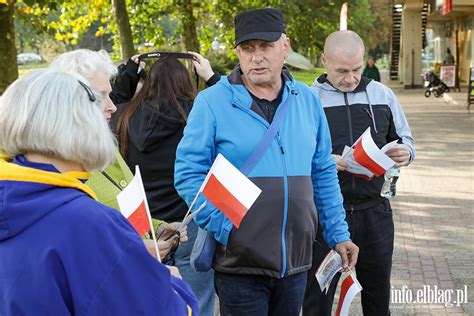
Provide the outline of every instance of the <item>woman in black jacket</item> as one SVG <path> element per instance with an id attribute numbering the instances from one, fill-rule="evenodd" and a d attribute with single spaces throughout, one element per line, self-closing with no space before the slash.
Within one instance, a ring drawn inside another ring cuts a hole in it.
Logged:
<path id="1" fill-rule="evenodd" d="M 196 92 L 187 69 L 180 61 L 171 57 L 164 57 L 155 62 L 152 66 L 140 90 L 132 100 L 127 104 L 118 105 L 117 115 L 113 119 L 112 124 L 119 140 L 120 152 L 131 169 L 135 170 L 135 166 L 139 164 L 152 217 L 169 222 L 182 221 L 188 208 L 174 188 L 174 167 L 176 148 L 182 137 L 187 117 L 192 107 Z M 199 301 L 200 315 L 213 315 L 214 307 L 214 288 L 213 271 L 203 273 L 194 271 L 190 266 L 189 258 L 197 233 L 197 226 L 193 221 L 188 225 L 187 232 L 189 242 L 180 244 L 175 254 L 173 262 L 167 262 L 177 266 L 184 280 L 191 286 Z M 208 61 L 198 54 L 194 54 L 198 60 L 193 62 L 198 73 L 206 80 L 208 85 L 215 83 L 219 78 L 218 74 L 213 74 Z"/>

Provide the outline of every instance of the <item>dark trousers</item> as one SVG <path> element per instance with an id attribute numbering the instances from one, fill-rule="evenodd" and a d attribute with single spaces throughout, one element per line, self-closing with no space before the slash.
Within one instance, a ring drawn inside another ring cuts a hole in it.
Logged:
<path id="1" fill-rule="evenodd" d="M 385 201 L 371 208 L 346 213 L 346 218 L 350 231 L 352 240 L 360 249 L 356 270 L 357 278 L 364 289 L 361 291 L 362 308 L 365 316 L 379 316 L 390 315 L 389 307 L 390 297 L 390 282 L 394 237 L 394 226 L 392 212 L 389 201 Z M 323 240 L 321 234 L 318 233 L 318 241 L 321 247 L 316 242 L 313 253 L 313 266 L 308 275 L 308 281 L 303 308 L 303 316 L 321 316 L 330 315 L 339 276 L 335 277 L 327 294 L 321 292 L 314 274 L 329 249 Z"/>
<path id="2" fill-rule="evenodd" d="M 280 279 L 264 276 L 246 275 L 222 273 L 215 271 L 215 281 L 216 291 L 219 297 L 220 310 L 221 316 L 263 316 L 267 315 L 282 316 L 298 316 L 300 312 L 306 286 L 307 273 L 304 272 Z"/>

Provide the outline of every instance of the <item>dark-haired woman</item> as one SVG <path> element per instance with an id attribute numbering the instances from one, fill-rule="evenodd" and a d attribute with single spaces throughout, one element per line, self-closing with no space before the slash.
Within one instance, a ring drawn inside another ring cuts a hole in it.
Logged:
<path id="1" fill-rule="evenodd" d="M 188 208 L 174 188 L 174 167 L 176 148 L 183 135 L 183 131 L 196 94 L 196 90 L 192 83 L 188 70 L 180 61 L 174 58 L 166 57 L 160 59 L 152 65 L 141 89 L 129 103 L 118 106 L 118 110 L 112 121 L 112 125 L 119 139 L 120 150 L 122 155 L 129 166 L 133 171 L 135 166 L 139 164 L 148 200 L 152 217 L 169 222 L 175 222 L 182 221 Z M 214 315 L 214 280 L 213 271 L 207 272 L 196 272 L 191 268 L 189 258 L 197 233 L 197 225 L 192 221 L 187 228 L 189 242 L 181 244 L 178 248 L 171 263 L 177 266 L 184 280 L 189 284 L 196 295 L 199 303 L 200 315 Z M 219 75 L 213 73 L 208 61 L 199 54 L 193 53 L 197 58 L 193 63 L 198 73 L 210 86 L 219 80 Z"/>

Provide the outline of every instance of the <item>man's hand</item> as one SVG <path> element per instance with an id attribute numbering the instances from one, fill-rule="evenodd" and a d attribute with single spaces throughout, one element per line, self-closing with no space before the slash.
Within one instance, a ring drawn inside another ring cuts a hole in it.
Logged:
<path id="1" fill-rule="evenodd" d="M 410 157 L 410 152 L 409 147 L 404 144 L 395 144 L 395 146 L 391 149 L 386 152 L 386 155 L 396 162 L 396 167 L 408 166 Z"/>
<path id="2" fill-rule="evenodd" d="M 342 242 L 335 245 L 335 249 L 337 253 L 341 256 L 342 260 L 342 262 L 343 272 L 347 272 L 349 269 L 353 269 L 356 265 L 359 251 L 359 248 L 355 244 L 350 241 L 344 241 L 346 242 Z"/>
<path id="3" fill-rule="evenodd" d="M 342 160 L 342 157 L 343 156 L 339 155 L 332 154 L 333 158 L 334 158 L 336 163 L 336 167 L 338 171 L 345 171 L 348 166 L 346 162 Z"/>
<path id="4" fill-rule="evenodd" d="M 201 55 L 195 52 L 193 52 L 189 51 L 188 53 L 193 55 L 197 58 L 197 62 L 196 60 L 192 60 L 195 69 L 197 74 L 206 81 L 207 81 L 212 77 L 214 73 L 211 67 L 209 60 L 205 58 Z"/>

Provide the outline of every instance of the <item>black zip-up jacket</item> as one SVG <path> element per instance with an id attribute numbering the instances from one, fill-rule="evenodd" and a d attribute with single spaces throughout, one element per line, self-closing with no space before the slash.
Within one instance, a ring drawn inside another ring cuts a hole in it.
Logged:
<path id="1" fill-rule="evenodd" d="M 129 124 L 129 138 L 126 161 L 133 173 L 135 169 L 135 165 L 139 165 L 152 217 L 169 222 L 182 221 L 187 211 L 187 206 L 175 190 L 174 185 L 174 165 L 176 149 L 182 137 L 186 122 L 174 107 L 166 104 L 162 105 L 159 110 L 145 102 L 133 115 Z M 119 100 L 126 100 L 127 96 L 134 93 L 138 80 L 135 75 L 139 65 L 129 61 L 127 65 L 127 70 L 123 69 L 114 85 L 115 94 Z M 128 103 L 117 104 L 117 112 L 112 115 L 111 127 L 115 130 L 118 118 Z M 179 101 L 187 116 L 192 109 L 192 102 Z M 209 86 L 213 85 L 221 79 L 219 73 L 215 73 L 205 84 Z"/>
<path id="2" fill-rule="evenodd" d="M 392 90 L 380 83 L 363 77 L 354 91 L 350 92 L 342 92 L 331 85 L 327 79 L 326 74 L 322 74 L 311 86 L 319 94 L 329 125 L 333 149 L 333 154 L 341 155 L 345 146 L 351 146 L 370 125 L 372 137 L 379 148 L 391 141 L 396 140 L 408 146 L 411 154 L 410 161 L 415 158 L 414 140 L 404 113 Z M 367 181 L 344 171 L 339 171 L 338 175 L 346 211 L 360 210 L 368 208 L 378 204 L 385 199 L 379 195 L 384 179 L 383 175 Z"/>
<path id="3" fill-rule="evenodd" d="M 132 117 L 129 124 L 129 137 L 126 161 L 131 170 L 135 170 L 135 165 L 139 165 L 152 217 L 169 222 L 180 221 L 184 218 L 187 208 L 186 204 L 177 193 L 174 187 L 174 164 L 177 145 L 181 139 L 186 122 L 173 106 L 161 106 L 159 110 L 145 102 Z M 111 124 L 115 127 L 116 121 L 127 104 L 120 104 Z M 192 107 L 192 102 L 181 101 L 181 105 L 188 115 Z"/>

